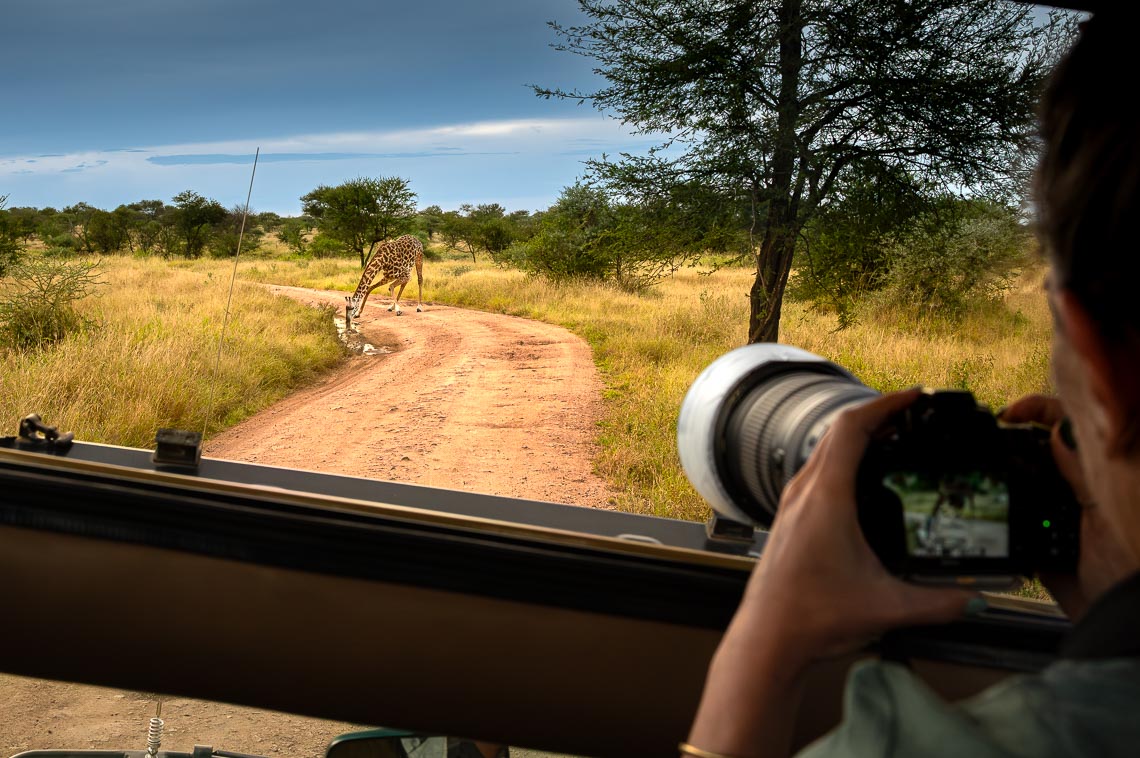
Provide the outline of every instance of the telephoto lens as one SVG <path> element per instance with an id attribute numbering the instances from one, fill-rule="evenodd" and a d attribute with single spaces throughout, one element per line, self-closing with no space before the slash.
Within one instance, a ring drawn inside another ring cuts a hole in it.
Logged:
<path id="1" fill-rule="evenodd" d="M 783 489 L 805 462 L 828 427 L 842 410 L 877 397 L 879 393 L 861 383 L 845 369 L 805 350 L 779 344 L 754 344 L 737 349 L 717 359 L 697 377 L 683 401 L 678 422 L 678 450 L 688 480 L 719 514 L 733 520 L 768 527 L 774 518 Z"/>

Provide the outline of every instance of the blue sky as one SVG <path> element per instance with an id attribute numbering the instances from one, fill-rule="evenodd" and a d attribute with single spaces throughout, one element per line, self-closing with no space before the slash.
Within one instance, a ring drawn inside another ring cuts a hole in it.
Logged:
<path id="1" fill-rule="evenodd" d="M 320 184 L 333 184 L 359 176 L 399 176 L 409 179 L 421 205 L 499 202 L 511 210 L 544 208 L 582 172 L 585 157 L 641 150 L 653 143 L 586 106 L 538 99 L 525 84 L 588 88 L 597 83 L 589 61 L 548 47 L 556 39 L 545 22 L 579 19 L 574 0 L 424 0 L 402 3 L 373 0 L 308 2 L 257 0 L 5 0 L 0 40 L 0 195 L 9 194 L 8 206 L 62 207 L 82 200 L 105 209 L 140 199 L 169 199 L 188 188 L 232 206 L 244 201 L 254 147 L 262 150 L 251 205 L 255 211 L 299 212 L 299 197 Z"/>

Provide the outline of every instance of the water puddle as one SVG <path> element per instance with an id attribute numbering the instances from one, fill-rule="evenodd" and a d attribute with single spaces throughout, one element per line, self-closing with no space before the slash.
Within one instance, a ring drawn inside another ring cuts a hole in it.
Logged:
<path id="1" fill-rule="evenodd" d="M 351 351 L 371 356 L 388 354 L 394 351 L 385 345 L 377 347 L 364 341 L 361 334 L 353 327 L 347 327 L 345 317 L 334 315 L 333 319 L 340 339 Z"/>

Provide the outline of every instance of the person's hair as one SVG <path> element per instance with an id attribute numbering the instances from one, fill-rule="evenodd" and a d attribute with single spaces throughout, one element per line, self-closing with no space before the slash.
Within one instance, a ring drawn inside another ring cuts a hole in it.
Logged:
<path id="1" fill-rule="evenodd" d="M 1041 102 L 1041 126 L 1044 150 L 1035 179 L 1039 234 L 1053 270 L 1053 284 L 1071 291 L 1106 335 L 1134 337 L 1140 330 L 1140 309 L 1134 304 L 1140 293 L 1136 250 L 1140 233 L 1140 114 L 1132 87 L 1135 81 L 1137 30 L 1131 20 L 1102 13 L 1082 24 L 1078 41 L 1055 69 Z"/>

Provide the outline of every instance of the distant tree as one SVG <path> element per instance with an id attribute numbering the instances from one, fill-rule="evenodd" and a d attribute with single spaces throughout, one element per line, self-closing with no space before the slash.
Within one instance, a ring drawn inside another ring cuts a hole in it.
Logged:
<path id="1" fill-rule="evenodd" d="M 9 211 L 5 210 L 8 195 L 0 195 L 0 277 L 7 275 L 8 271 L 18 262 L 24 246 L 21 242 L 18 226 Z"/>
<path id="2" fill-rule="evenodd" d="M 47 246 L 52 249 L 65 248 L 75 247 L 76 241 L 72 234 L 72 224 L 68 215 L 51 207 L 40 210 L 36 218 L 36 236 Z"/>
<path id="3" fill-rule="evenodd" d="M 448 211 L 443 214 L 440 226 L 440 232 L 446 244 L 452 248 L 458 250 L 465 248 L 472 255 L 473 263 L 475 260 L 476 244 L 474 240 L 475 230 L 474 223 L 469 216 L 472 206 L 464 203 L 458 211 Z"/>
<path id="4" fill-rule="evenodd" d="M 518 214 L 508 214 L 502 205 L 496 203 L 480 204 L 462 204 L 458 211 L 450 211 L 441 214 L 439 226 L 440 233 L 446 243 L 457 250 L 466 250 L 476 262 L 478 252 L 485 252 L 496 260 L 514 242 L 524 236 L 520 229 L 522 222 Z M 529 215 L 523 210 L 521 219 Z"/>
<path id="5" fill-rule="evenodd" d="M 313 258 L 318 259 L 340 257 L 352 252 L 347 250 L 343 242 L 332 237 L 322 234 L 318 232 L 311 240 L 306 249 L 306 253 Z"/>
<path id="6" fill-rule="evenodd" d="M 162 200 L 141 200 L 126 206 L 130 209 L 136 211 L 149 220 L 157 220 L 170 210 Z"/>
<path id="7" fill-rule="evenodd" d="M 532 214 L 528 211 L 524 210 L 518 210 L 510 213 L 507 217 L 512 229 L 512 234 L 516 240 L 525 240 L 530 238 L 534 233 L 536 229 L 538 221 L 541 217 L 541 214 Z"/>
<path id="8" fill-rule="evenodd" d="M 14 231 L 18 235 L 25 245 L 31 241 L 32 237 L 36 234 L 39 212 L 37 209 L 29 207 L 15 207 L 9 209 L 10 219 L 14 226 Z"/>
<path id="9" fill-rule="evenodd" d="M 254 215 L 254 220 L 259 227 L 266 233 L 273 233 L 280 227 L 283 221 L 282 217 L 278 214 L 270 211 L 265 211 Z"/>
<path id="10" fill-rule="evenodd" d="M 161 200 L 142 200 L 125 206 L 131 213 L 133 219 L 131 229 L 132 248 L 137 248 L 139 252 L 146 254 L 160 248 L 168 258 L 171 253 L 162 244 L 164 237 L 171 236 L 168 231 L 171 223 L 163 224 L 163 219 L 171 209 Z"/>
<path id="11" fill-rule="evenodd" d="M 69 231 L 74 240 L 74 246 L 83 252 L 94 253 L 94 243 L 90 236 L 90 221 L 92 217 L 99 209 L 95 208 L 84 202 L 80 202 L 73 205 L 64 207 L 61 212 L 61 218 L 67 222 Z"/>
<path id="12" fill-rule="evenodd" d="M 443 219 L 443 212 L 439 205 L 432 205 L 419 211 L 417 215 L 418 223 L 427 235 L 429 240 L 433 239 L 435 234 L 440 229 Z"/>
<path id="13" fill-rule="evenodd" d="M 121 213 L 117 214 L 95 208 L 87 218 L 84 239 L 89 252 L 97 252 L 101 254 L 111 254 L 119 251 L 128 245 L 129 237 L 129 219 Z"/>
<path id="14" fill-rule="evenodd" d="M 494 259 L 509 247 L 515 238 L 513 225 L 507 217 L 505 208 L 498 203 L 482 204 L 470 208 L 467 214 L 470 224 L 471 243 L 473 247 L 485 251 Z"/>
<path id="15" fill-rule="evenodd" d="M 298 255 L 304 255 L 307 247 L 305 236 L 312 228 L 311 221 L 305 217 L 291 217 L 282 219 L 276 231 L 276 237 L 293 252 Z"/>
<path id="16" fill-rule="evenodd" d="M 358 252 L 362 269 L 379 242 L 395 237 L 411 229 L 415 214 L 415 193 L 410 190 L 408 181 L 399 177 L 358 178 L 333 187 L 323 185 L 301 197 L 304 212 L 314 218 L 322 235 L 337 240 L 348 250 Z"/>
<path id="17" fill-rule="evenodd" d="M 265 233 L 256 222 L 257 214 L 250 214 L 247 219 L 244 205 L 235 205 L 228 210 L 225 215 L 216 225 L 210 238 L 208 245 L 211 256 L 218 258 L 232 257 L 238 254 L 244 255 L 256 253 L 260 248 Z"/>
<path id="18" fill-rule="evenodd" d="M 226 220 L 229 214 L 225 208 L 215 200 L 205 198 L 191 190 L 186 190 L 173 197 L 174 210 L 172 227 L 176 232 L 184 255 L 193 258 L 199 257 L 209 241 L 211 231 L 214 226 Z"/>
<path id="19" fill-rule="evenodd" d="M 1017 168 L 1030 162 L 1035 145 L 1034 107 L 1045 76 L 1073 35 L 1073 16 L 1057 14 L 1044 24 L 1029 5 L 988 0 L 913 0 L 885 3 L 880 0 L 578 0 L 587 21 L 580 26 L 551 25 L 562 41 L 557 48 L 591 58 L 606 84 L 587 92 L 535 87 L 536 95 L 588 102 L 643 133 L 669 135 L 651 154 L 590 161 L 590 179 L 629 199 L 661 194 L 664 188 L 694 181 L 740 201 L 746 209 L 756 272 L 750 295 L 748 342 L 776 341 L 783 297 L 799 232 L 820 210 L 855 162 L 869 158 L 905 168 L 920 179 L 1002 195 L 1016 190 Z"/>
<path id="20" fill-rule="evenodd" d="M 120 205 L 111 212 L 116 229 L 121 238 L 119 249 L 125 246 L 134 254 L 136 246 L 136 231 L 143 221 L 142 215 L 138 212 L 125 205 Z"/>

